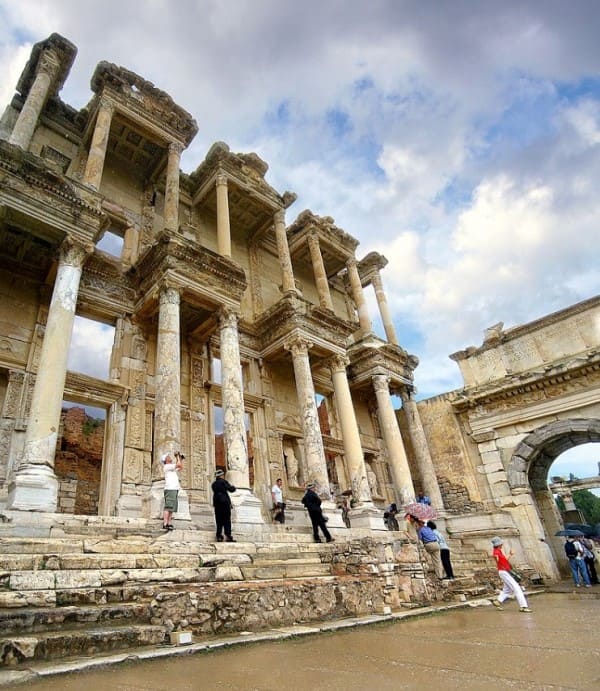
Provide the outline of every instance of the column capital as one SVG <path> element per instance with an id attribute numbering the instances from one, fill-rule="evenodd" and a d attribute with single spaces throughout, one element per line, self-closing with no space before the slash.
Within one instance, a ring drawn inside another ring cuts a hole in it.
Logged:
<path id="1" fill-rule="evenodd" d="M 52 78 L 54 78 L 60 66 L 60 61 L 55 51 L 51 49 L 47 49 L 42 52 L 38 62 L 37 71 L 45 74 Z"/>
<path id="2" fill-rule="evenodd" d="M 307 354 L 310 349 L 313 345 L 313 342 L 306 338 L 301 336 L 293 336 L 284 342 L 284 349 L 291 352 L 293 356 L 294 355 L 298 355 Z"/>
<path id="3" fill-rule="evenodd" d="M 384 392 L 389 394 L 389 385 L 390 379 L 389 375 L 383 374 L 376 374 L 378 375 L 373 375 L 372 380 L 374 388 L 376 392 Z"/>
<path id="4" fill-rule="evenodd" d="M 307 242 L 309 246 L 320 250 L 320 244 L 318 234 L 316 231 L 312 230 L 307 235 Z"/>
<path id="5" fill-rule="evenodd" d="M 160 291 L 159 302 L 161 305 L 166 304 L 180 304 L 180 290 L 169 282 L 164 280 L 160 286 Z"/>
<path id="6" fill-rule="evenodd" d="M 66 238 L 61 245 L 59 251 L 59 263 L 80 268 L 82 267 L 86 258 L 93 253 L 95 248 L 92 243 L 83 243 L 76 241 L 71 238 Z"/>
<path id="7" fill-rule="evenodd" d="M 113 116 L 115 109 L 115 105 L 113 101 L 104 96 L 99 100 L 99 109 Z"/>
<path id="8" fill-rule="evenodd" d="M 221 328 L 232 327 L 237 327 L 240 317 L 240 313 L 236 310 L 228 306 L 224 306 L 219 310 L 218 317 Z"/>
<path id="9" fill-rule="evenodd" d="M 279 224 L 285 224 L 285 209 L 279 209 L 273 214 L 274 223 Z"/>
<path id="10" fill-rule="evenodd" d="M 170 154 L 173 153 L 179 155 L 180 157 L 186 147 L 180 142 L 175 140 L 168 143 L 168 150 Z"/>
<path id="11" fill-rule="evenodd" d="M 349 358 L 345 355 L 335 354 L 329 359 L 327 363 L 332 372 L 332 374 L 337 372 L 341 372 L 346 373 L 346 369 L 350 362 Z"/>
<path id="12" fill-rule="evenodd" d="M 228 176 L 223 172 L 221 171 L 217 173 L 215 180 L 216 186 L 223 186 L 227 187 L 228 185 Z"/>

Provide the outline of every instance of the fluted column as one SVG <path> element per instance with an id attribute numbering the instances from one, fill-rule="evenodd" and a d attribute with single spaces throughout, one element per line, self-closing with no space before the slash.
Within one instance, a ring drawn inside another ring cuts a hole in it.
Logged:
<path id="1" fill-rule="evenodd" d="M 15 476 L 9 486 L 8 508 L 54 512 L 57 505 L 58 482 L 53 470 L 67 367 L 67 361 L 74 320 L 82 267 L 86 256 L 93 250 L 93 246 L 86 247 L 66 241 L 61 248 L 56 278 L 47 319 L 30 409 L 23 454 Z"/>
<path id="2" fill-rule="evenodd" d="M 408 428 L 414 450 L 422 481 L 425 494 L 429 496 L 433 506 L 439 509 L 443 509 L 443 501 L 424 431 L 416 403 L 412 394 L 406 391 L 402 391 L 401 396 L 406 416 Z"/>
<path id="3" fill-rule="evenodd" d="M 316 285 L 318 293 L 320 306 L 328 309 L 333 310 L 333 306 L 327 276 L 320 248 L 319 240 L 317 234 L 309 234 L 307 238 Z"/>
<path id="4" fill-rule="evenodd" d="M 303 433 L 305 457 L 304 479 L 315 482 L 317 486 L 317 492 L 326 498 L 330 498 L 329 482 L 315 396 L 308 352 L 311 343 L 299 337 L 289 340 L 284 347 L 291 352 L 298 398 L 303 425 Z"/>
<path id="5" fill-rule="evenodd" d="M 363 334 L 366 334 L 372 331 L 372 325 L 368 310 L 367 304 L 365 299 L 357 264 L 354 258 L 347 262 L 348 275 L 353 297 L 356 305 L 358 314 L 360 327 Z"/>
<path id="6" fill-rule="evenodd" d="M 106 99 L 101 99 L 99 106 L 95 125 L 85 170 L 83 178 L 83 182 L 96 189 L 100 188 L 109 136 L 111 123 L 114 111 L 114 107 L 112 103 Z"/>
<path id="7" fill-rule="evenodd" d="M 217 221 L 217 233 L 218 253 L 223 256 L 231 257 L 231 242 L 230 223 L 228 193 L 228 185 L 227 176 L 223 174 L 218 174 L 216 178 Z"/>
<path id="8" fill-rule="evenodd" d="M 341 428 L 344 454 L 351 481 L 351 486 L 354 499 L 362 504 L 372 505 L 372 499 L 365 466 L 359 431 L 346 372 L 346 368 L 348 364 L 348 358 L 337 356 L 330 361 L 330 366 L 337 410 Z"/>
<path id="9" fill-rule="evenodd" d="M 57 55 L 51 50 L 47 50 L 42 53 L 38 63 L 36 76 L 27 96 L 9 139 L 10 143 L 18 146 L 27 151 L 38 123 L 39 117 L 48 97 L 52 83 L 57 75 L 60 65 Z"/>
<path id="10" fill-rule="evenodd" d="M 377 401 L 377 411 L 379 422 L 389 456 L 394 483 L 400 504 L 404 505 L 414 500 L 415 494 L 407 458 L 390 395 L 389 386 L 389 377 L 385 375 L 373 375 L 373 383 Z"/>
<path id="11" fill-rule="evenodd" d="M 376 271 L 371 278 L 384 328 L 388 342 L 399 346 L 399 344 L 388 305 L 380 274 Z"/>
<path id="12" fill-rule="evenodd" d="M 289 248 L 287 240 L 285 225 L 285 211 L 281 209 L 274 214 L 274 226 L 277 245 L 278 257 L 281 265 L 282 275 L 282 287 L 283 293 L 296 292 L 295 282 Z"/>
<path id="13" fill-rule="evenodd" d="M 171 142 L 168 147 L 168 157 L 165 190 L 164 223 L 166 229 L 173 231 L 177 230 L 179 226 L 179 189 L 180 167 L 180 157 L 184 147 L 178 142 Z"/>
<path id="14" fill-rule="evenodd" d="M 234 486 L 247 489 L 250 487 L 243 390 L 239 346 L 238 323 L 238 316 L 235 312 L 224 309 L 220 315 L 220 350 L 222 385 L 222 398 L 225 452 L 228 472 L 228 478 Z"/>

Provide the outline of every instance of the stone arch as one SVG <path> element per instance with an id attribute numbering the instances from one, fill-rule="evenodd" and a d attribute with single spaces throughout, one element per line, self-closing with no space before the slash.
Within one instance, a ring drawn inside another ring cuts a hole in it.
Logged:
<path id="1" fill-rule="evenodd" d="M 529 485 L 533 491 L 544 491 L 547 487 L 547 477 L 550 466 L 560 454 L 572 447 L 591 442 L 600 442 L 600 419 L 592 418 L 575 418 L 551 422 L 537 429 L 525 437 L 518 445 L 511 459 L 508 470 L 508 481 L 511 489 L 525 488 Z"/>

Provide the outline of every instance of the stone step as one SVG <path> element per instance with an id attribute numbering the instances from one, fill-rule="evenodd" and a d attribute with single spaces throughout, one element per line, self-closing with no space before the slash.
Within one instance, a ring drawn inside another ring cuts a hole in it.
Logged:
<path id="1" fill-rule="evenodd" d="M 166 629 L 162 626 L 143 624 L 122 624 L 124 625 L 101 626 L 35 633 L 30 635 L 4 636 L 0 638 L 0 666 L 11 667 L 31 661 L 40 661 L 62 659 L 75 656 L 89 656 L 112 651 L 164 643 L 166 639 Z"/>
<path id="2" fill-rule="evenodd" d="M 121 621 L 140 623 L 148 623 L 150 615 L 149 601 L 94 605 L 33 608 L 0 609 L 0 630 L 4 635 L 18 633 L 28 633 L 65 627 L 75 628 L 97 623 Z"/>
<path id="3" fill-rule="evenodd" d="M 305 578 L 332 575 L 331 564 L 311 563 L 305 563 L 301 562 L 283 564 L 277 563 L 262 565 L 241 565 L 240 569 L 245 579 L 260 580 L 300 578 Z"/>

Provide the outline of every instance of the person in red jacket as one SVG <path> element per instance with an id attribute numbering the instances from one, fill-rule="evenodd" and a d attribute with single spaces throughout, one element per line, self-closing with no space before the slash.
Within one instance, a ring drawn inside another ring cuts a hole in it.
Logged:
<path id="1" fill-rule="evenodd" d="M 499 537 L 495 537 L 491 540 L 493 548 L 492 555 L 496 562 L 499 576 L 503 582 L 503 588 L 497 599 L 492 601 L 492 604 L 499 609 L 503 609 L 501 604 L 513 593 L 519 605 L 521 612 L 531 612 L 524 593 L 522 589 L 511 573 L 512 567 L 507 557 L 502 550 L 503 540 Z M 508 558 L 514 555 L 511 549 Z"/>

